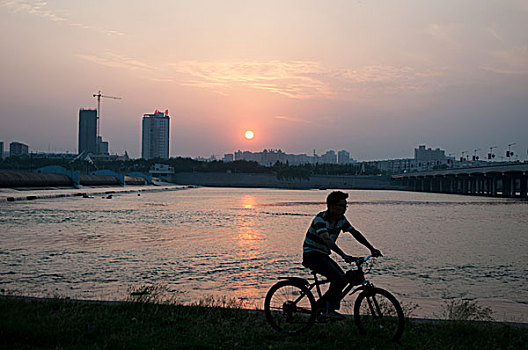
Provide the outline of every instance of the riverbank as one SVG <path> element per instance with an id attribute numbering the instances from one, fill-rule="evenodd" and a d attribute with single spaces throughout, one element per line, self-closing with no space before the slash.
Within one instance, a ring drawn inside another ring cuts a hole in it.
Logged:
<path id="1" fill-rule="evenodd" d="M 244 310 L 236 300 L 217 299 L 205 300 L 189 306 L 173 303 L 163 304 L 135 301 L 106 303 L 73 301 L 61 299 L 33 299 L 2 297 L 0 303 L 0 348 L 144 348 L 167 349 L 192 348 L 241 349 L 310 349 L 362 348 L 381 349 L 391 348 L 442 349 L 448 348 L 467 349 L 522 349 L 528 341 L 528 328 L 502 324 L 457 321 L 437 322 L 420 322 L 412 319 L 407 321 L 406 328 L 400 344 L 389 343 L 385 341 L 367 338 L 360 335 L 351 320 L 317 323 L 307 334 L 288 336 L 277 333 L 268 326 L 262 311 Z"/>
<path id="2" fill-rule="evenodd" d="M 279 178 L 276 174 L 254 173 L 237 173 L 217 172 L 213 173 L 199 172 L 180 172 L 168 177 L 168 180 L 172 183 L 183 185 L 191 185 L 215 187 L 235 187 L 258 188 L 308 189 L 323 189 L 332 188 L 349 189 L 372 190 L 405 190 L 409 188 L 407 187 L 395 184 L 392 180 L 391 176 L 371 175 L 312 175 L 306 178 L 297 177 L 285 178 Z"/>
<path id="3" fill-rule="evenodd" d="M 129 193 L 133 193 L 165 191 L 174 191 L 187 189 L 190 186 L 185 186 L 166 183 L 159 183 L 155 185 L 125 186 L 84 187 L 80 188 L 64 187 L 48 187 L 40 188 L 30 187 L 26 188 L 22 187 L 18 188 L 0 188 L 0 202 L 9 202 L 42 199 L 47 199 L 67 197 L 79 197 L 104 196 L 108 197 L 114 194 Z"/>

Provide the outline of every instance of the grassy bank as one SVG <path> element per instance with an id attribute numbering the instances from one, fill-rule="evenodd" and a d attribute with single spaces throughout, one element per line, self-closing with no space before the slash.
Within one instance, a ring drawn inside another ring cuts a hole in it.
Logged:
<path id="1" fill-rule="evenodd" d="M 409 321 L 400 344 L 382 342 L 360 336 L 351 320 L 316 324 L 308 333 L 298 336 L 285 336 L 273 331 L 266 323 L 263 312 L 245 310 L 235 307 L 225 308 L 231 303 L 214 301 L 194 306 L 173 305 L 137 302 L 130 302 L 114 304 L 76 302 L 58 299 L 48 300 L 30 300 L 18 298 L 0 298 L 0 347 L 8 349 L 24 348 L 137 349 L 219 348 L 228 349 L 304 349 L 308 348 L 329 349 L 392 349 L 520 349 L 528 345 L 528 329 L 509 326 L 457 321 L 433 324 Z"/>

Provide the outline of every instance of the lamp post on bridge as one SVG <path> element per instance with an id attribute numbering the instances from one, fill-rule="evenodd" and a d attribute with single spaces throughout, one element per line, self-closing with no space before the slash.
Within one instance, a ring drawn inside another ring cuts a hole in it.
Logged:
<path id="1" fill-rule="evenodd" d="M 473 161 L 477 161 L 479 160 L 479 156 L 477 154 L 478 151 L 481 151 L 481 149 L 475 149 L 474 152 L 474 156 L 473 154 L 472 159 Z"/>
<path id="2" fill-rule="evenodd" d="M 506 158 L 511 159 L 509 158 L 514 156 L 514 152 L 511 151 L 511 146 L 516 145 L 516 143 L 512 143 L 508 144 L 508 150 L 506 152 Z"/>
<path id="3" fill-rule="evenodd" d="M 493 149 L 498 147 L 496 146 L 490 146 L 490 149 L 488 155 L 488 160 L 493 160 L 491 159 L 495 158 L 495 154 L 493 153 Z"/>

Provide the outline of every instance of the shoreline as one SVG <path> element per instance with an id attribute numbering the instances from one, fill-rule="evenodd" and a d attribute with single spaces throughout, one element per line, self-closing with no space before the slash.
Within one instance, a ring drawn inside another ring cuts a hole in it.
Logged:
<path id="1" fill-rule="evenodd" d="M 78 188 L 66 187 L 68 188 L 50 187 L 45 188 L 39 187 L 2 188 L 0 188 L 0 203 L 6 202 L 27 201 L 41 199 L 49 199 L 69 197 L 75 197 L 107 195 L 124 193 L 145 192 L 176 191 L 192 188 L 196 186 L 191 186 L 162 183 L 164 184 L 144 185 L 137 186 L 129 185 L 112 187 L 108 186 L 100 187 L 102 186 L 95 187 L 89 186 Z"/>
<path id="2" fill-rule="evenodd" d="M 136 303 L 139 301 L 127 300 L 100 300 L 80 299 L 65 297 L 42 297 L 28 296 L 6 295 L 0 295 L 0 299 L 7 300 L 19 300 L 29 302 L 35 301 L 38 302 L 58 302 L 76 303 L 88 305 L 124 305 Z M 518 322 L 501 321 L 463 320 L 462 321 L 446 319 L 434 318 L 409 317 L 406 319 L 419 324 L 445 324 L 451 322 L 468 322 L 474 324 L 482 325 L 505 326 L 521 328 L 528 328 L 528 323 Z M 150 304 L 168 305 L 188 307 L 196 306 L 196 303 L 185 304 L 185 303 L 173 303 L 144 302 Z M 264 312 L 264 310 L 247 308 L 241 307 L 237 307 L 237 309 L 249 312 Z M 208 308 L 213 306 L 204 306 Z"/>

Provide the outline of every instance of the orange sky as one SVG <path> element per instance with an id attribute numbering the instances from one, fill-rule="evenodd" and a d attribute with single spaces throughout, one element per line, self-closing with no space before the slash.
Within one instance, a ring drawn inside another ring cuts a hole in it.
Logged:
<path id="1" fill-rule="evenodd" d="M 26 142 L 33 151 L 77 151 L 78 109 L 97 106 L 91 95 L 101 89 L 107 95 L 121 96 L 124 100 L 102 100 L 101 134 L 110 142 L 110 153 L 123 153 L 125 148 L 132 157 L 140 156 L 141 115 L 158 109 L 171 111 L 171 156 L 218 156 L 238 150 L 260 151 L 265 148 L 280 148 L 289 153 L 323 153 L 329 149 L 350 151 L 352 157 L 361 160 L 412 157 L 413 148 L 420 144 L 446 149 L 446 153 L 475 152 L 486 153 L 490 146 L 497 146 L 500 153 L 513 141 L 520 159 L 526 159 L 528 120 L 528 4 L 524 0 L 488 1 L 475 0 L 327 1 L 151 1 L 142 3 L 121 0 L 84 2 L 12 0 L 0 2 L 2 93 L 0 97 L 0 142 Z M 246 129 L 255 130 L 256 138 L 248 142 L 243 135 Z"/>

